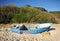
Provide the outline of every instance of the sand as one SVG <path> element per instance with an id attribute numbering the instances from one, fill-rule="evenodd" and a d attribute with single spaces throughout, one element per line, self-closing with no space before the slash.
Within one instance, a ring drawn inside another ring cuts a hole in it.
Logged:
<path id="1" fill-rule="evenodd" d="M 0 25 L 0 41 L 60 41 L 60 24 L 54 24 L 50 27 L 55 29 L 56 30 L 51 30 L 47 32 L 48 31 L 42 32 L 44 33 L 34 34 L 26 34 L 28 33 L 19 34 L 12 32 L 11 32 L 9 27 L 11 26 L 5 27 L 6 26 L 2 27 Z"/>

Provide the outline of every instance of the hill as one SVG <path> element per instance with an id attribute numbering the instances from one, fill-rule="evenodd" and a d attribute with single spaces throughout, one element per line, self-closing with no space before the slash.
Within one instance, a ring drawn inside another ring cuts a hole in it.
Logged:
<path id="1" fill-rule="evenodd" d="M 48 22 L 59 23 L 57 19 L 56 21 L 56 19 L 55 15 L 54 15 L 46 10 L 46 9 L 38 7 L 33 7 L 29 5 L 27 5 L 23 7 L 11 6 L 0 6 L 0 23 L 26 23 L 26 22 L 30 23 L 34 22 L 35 23 L 39 23 Z"/>
<path id="2" fill-rule="evenodd" d="M 60 18 L 60 11 L 55 11 L 51 12 L 53 11 L 49 12 L 53 14 L 58 18 Z"/>
<path id="3" fill-rule="evenodd" d="M 60 11 L 53 11 L 49 12 L 52 13 L 57 19 L 59 23 L 60 21 Z"/>

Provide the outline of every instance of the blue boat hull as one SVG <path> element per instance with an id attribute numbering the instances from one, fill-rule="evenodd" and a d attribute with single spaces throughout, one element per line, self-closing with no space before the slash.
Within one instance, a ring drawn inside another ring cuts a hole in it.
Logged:
<path id="1" fill-rule="evenodd" d="M 19 30 L 19 28 L 11 28 L 11 31 L 17 33 L 21 33 L 19 32 L 25 33 L 29 33 L 36 34 L 46 31 L 50 29 L 50 27 L 47 27 L 43 28 L 36 29 L 26 30 Z"/>
<path id="2" fill-rule="evenodd" d="M 40 29 L 36 29 L 26 30 L 22 30 L 23 33 L 29 33 L 36 34 L 41 33 L 50 29 L 51 28 L 38 28 Z"/>
<path id="3" fill-rule="evenodd" d="M 41 27 L 36 29 L 32 29 L 26 30 L 21 30 L 18 28 L 14 28 L 14 27 L 10 29 L 10 31 L 20 34 L 20 32 L 25 33 L 37 34 L 42 32 L 47 31 L 49 30 L 51 25 L 47 26 L 49 27 L 45 27 L 41 28 Z"/>

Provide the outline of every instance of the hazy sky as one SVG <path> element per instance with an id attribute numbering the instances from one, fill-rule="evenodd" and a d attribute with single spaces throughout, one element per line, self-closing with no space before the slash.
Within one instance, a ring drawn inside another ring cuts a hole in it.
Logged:
<path id="1" fill-rule="evenodd" d="M 33 6 L 34 8 L 34 6 L 37 7 L 42 7 L 49 11 L 60 11 L 60 0 L 0 0 L 0 6 L 11 4 L 13 4 L 19 6 L 24 6 L 28 4 L 29 5 Z"/>

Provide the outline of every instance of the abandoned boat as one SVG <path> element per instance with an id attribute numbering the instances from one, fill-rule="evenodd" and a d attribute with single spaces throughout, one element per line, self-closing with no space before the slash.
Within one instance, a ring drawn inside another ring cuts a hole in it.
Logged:
<path id="1" fill-rule="evenodd" d="M 32 29 L 30 25 L 31 30 L 30 28 L 29 30 L 25 25 L 22 24 L 21 26 L 19 26 L 13 25 L 15 26 L 11 28 L 10 31 L 21 34 L 22 33 L 26 33 L 37 34 L 42 32 L 47 31 L 49 30 L 52 24 L 53 23 L 44 23 L 40 24 L 33 24 L 32 27 Z"/>

